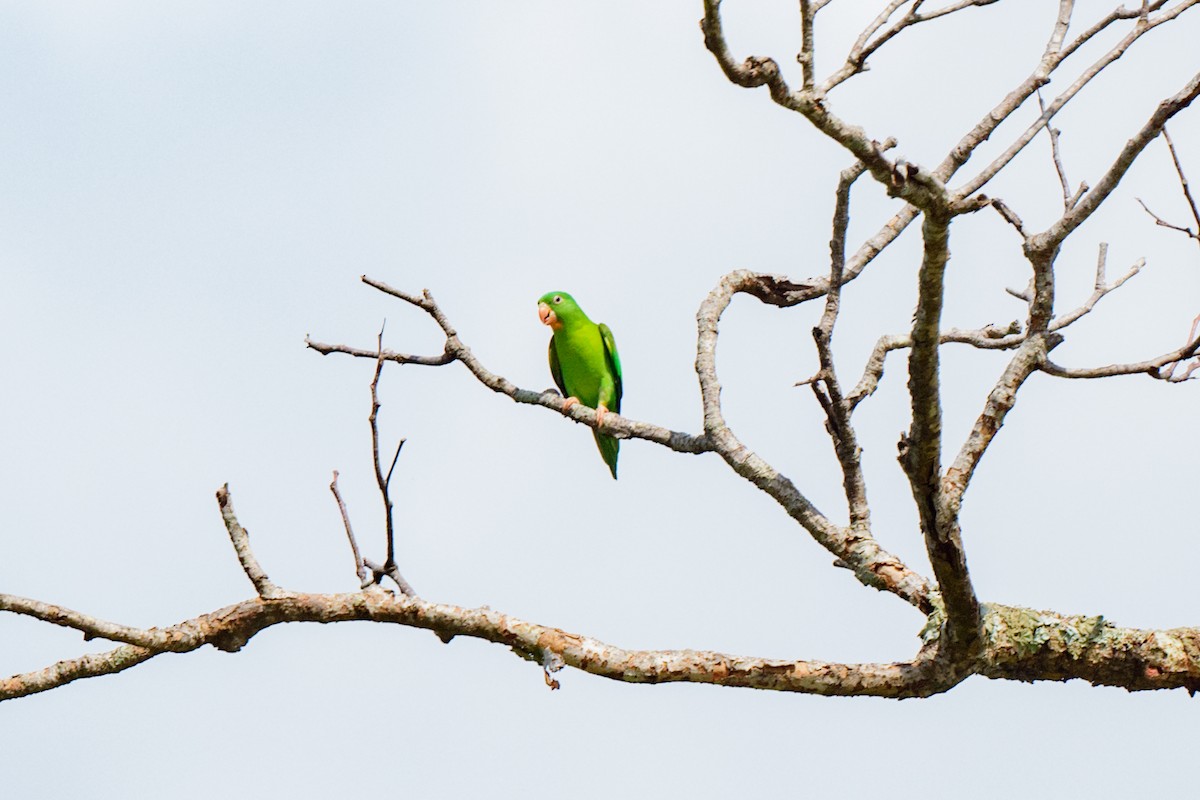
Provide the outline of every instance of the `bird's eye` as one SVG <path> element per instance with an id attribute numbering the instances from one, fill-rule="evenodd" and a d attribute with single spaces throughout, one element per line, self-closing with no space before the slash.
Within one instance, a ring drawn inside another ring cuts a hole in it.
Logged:
<path id="1" fill-rule="evenodd" d="M 560 304 L 562 301 L 562 297 L 560 296 L 555 296 L 552 301 L 556 304 Z"/>

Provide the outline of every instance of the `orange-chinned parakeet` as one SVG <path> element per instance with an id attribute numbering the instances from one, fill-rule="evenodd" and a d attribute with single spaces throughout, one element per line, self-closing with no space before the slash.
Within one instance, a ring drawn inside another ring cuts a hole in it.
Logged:
<path id="1" fill-rule="evenodd" d="M 621 364 L 613 335 L 607 325 L 593 323 L 570 295 L 564 292 L 549 292 L 538 300 L 539 319 L 553 330 L 549 348 L 549 364 L 553 379 L 566 400 L 566 408 L 578 402 L 595 409 L 598 423 L 607 411 L 620 413 L 622 390 Z M 594 437 L 603 459 L 616 480 L 619 440 L 593 429 Z"/>

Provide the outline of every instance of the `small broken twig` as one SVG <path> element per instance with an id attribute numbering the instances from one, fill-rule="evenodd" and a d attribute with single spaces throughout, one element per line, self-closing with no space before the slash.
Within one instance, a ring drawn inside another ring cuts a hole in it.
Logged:
<path id="1" fill-rule="evenodd" d="M 334 470 L 330 489 L 336 500 L 345 528 L 354 559 L 356 573 L 360 580 L 360 588 L 364 589 L 373 584 L 373 577 L 367 570 L 356 541 L 345 504 L 341 495 L 337 484 L 339 472 Z"/>

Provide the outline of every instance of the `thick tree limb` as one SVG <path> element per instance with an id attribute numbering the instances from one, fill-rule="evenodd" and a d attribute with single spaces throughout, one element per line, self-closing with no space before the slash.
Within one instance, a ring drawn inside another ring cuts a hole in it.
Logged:
<path id="1" fill-rule="evenodd" d="M 918 302 L 914 318 L 909 366 L 909 388 L 912 422 L 907 436 L 902 439 L 900 459 L 908 478 L 917 507 L 927 550 L 945 607 L 947 628 L 952 652 L 957 659 L 971 657 L 977 649 L 980 633 L 980 610 L 969 576 L 958 520 L 957 507 L 944 496 L 940 464 L 942 439 L 939 372 L 940 320 L 944 298 L 944 273 L 949 257 L 949 218 L 926 214 L 923 222 L 924 254 L 918 278 Z"/>
<path id="2" fill-rule="evenodd" d="M 690 650 L 626 650 L 592 638 L 519 619 L 488 608 L 471 609 L 429 602 L 372 588 L 366 591 L 342 594 L 289 593 L 277 599 L 253 598 L 165 628 L 145 631 L 155 641 L 172 642 L 174 652 L 189 652 L 208 644 L 230 652 L 247 644 L 258 632 L 282 623 L 368 621 L 432 630 L 444 639 L 459 635 L 502 644 L 535 664 L 558 663 L 596 675 L 631 683 L 687 682 L 838 696 L 921 697 L 946 691 L 974 672 L 993 678 L 1025 681 L 1083 679 L 1097 685 L 1119 686 L 1132 691 L 1171 688 L 1200 689 L 1200 629 L 1186 628 L 1159 631 L 1120 628 L 1099 617 L 1066 616 L 1007 606 L 988 606 L 981 656 L 964 669 L 941 657 L 935 636 L 912 661 L 887 664 L 844 664 L 816 661 L 760 658 Z M 36 694 L 83 679 L 122 672 L 168 650 L 124 645 L 108 652 L 88 655 L 0 680 L 0 701 Z M 101 629 L 81 614 L 63 609 L 82 628 Z M 23 613 L 7 595 L 0 595 L 0 609 Z"/>

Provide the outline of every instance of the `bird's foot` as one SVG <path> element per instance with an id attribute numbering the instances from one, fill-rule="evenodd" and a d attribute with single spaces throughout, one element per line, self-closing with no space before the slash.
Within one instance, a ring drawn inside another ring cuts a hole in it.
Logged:
<path id="1" fill-rule="evenodd" d="M 563 405 L 563 412 L 567 411 L 574 406 L 580 403 L 579 399 L 573 396 L 565 399 Z"/>
<path id="2" fill-rule="evenodd" d="M 599 404 L 596 409 L 597 427 L 602 427 L 605 416 L 608 412 L 608 409 L 603 404 Z"/>

